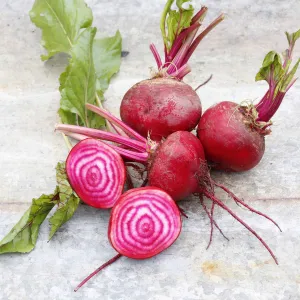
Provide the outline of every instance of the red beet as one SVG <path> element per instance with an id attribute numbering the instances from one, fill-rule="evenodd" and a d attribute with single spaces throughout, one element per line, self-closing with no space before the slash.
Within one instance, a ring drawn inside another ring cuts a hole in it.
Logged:
<path id="1" fill-rule="evenodd" d="M 222 102 L 208 109 L 203 115 L 198 125 L 197 134 L 203 145 L 207 160 L 210 161 L 212 166 L 218 169 L 229 171 L 246 171 L 256 166 L 260 161 L 263 156 L 265 148 L 264 136 L 271 133 L 270 127 L 272 123 L 271 119 L 278 109 L 282 102 L 285 95 L 295 82 L 297 78 L 294 77 L 298 67 L 300 60 L 290 69 L 292 58 L 292 53 L 296 42 L 300 35 L 300 30 L 292 34 L 286 33 L 289 45 L 289 47 L 284 53 L 282 60 L 280 55 L 273 51 L 269 52 L 265 58 L 261 68 L 256 76 L 256 81 L 263 80 L 268 81 L 269 89 L 258 104 L 241 105 L 231 102 Z"/>
<path id="2" fill-rule="evenodd" d="M 164 190 L 175 200 L 180 200 L 190 194 L 195 193 L 199 194 L 200 201 L 211 222 L 211 233 L 209 246 L 212 240 L 212 236 L 214 225 L 219 229 L 213 218 L 214 206 L 217 205 L 224 209 L 251 232 L 266 248 L 277 264 L 277 259 L 271 250 L 261 237 L 248 225 L 242 220 L 228 207 L 218 198 L 215 195 L 214 191 L 217 186 L 225 192 L 238 204 L 257 214 L 262 216 L 274 223 L 280 229 L 276 222 L 266 215 L 256 210 L 245 203 L 224 186 L 213 181 L 210 176 L 202 145 L 199 139 L 192 134 L 186 131 L 178 131 L 168 136 L 164 141 L 159 144 L 155 142 L 148 141 L 142 153 L 134 152 L 131 158 L 134 162 L 137 158 L 148 156 L 147 162 L 148 168 L 148 178 L 150 186 L 155 186 Z M 64 126 L 63 129 L 66 134 L 75 138 L 82 139 L 86 138 L 85 134 L 87 133 L 86 129 L 81 127 L 76 127 L 76 133 L 81 136 L 74 136 L 74 126 Z M 209 212 L 203 202 L 203 195 L 212 200 L 212 206 Z M 123 130 L 127 127 L 118 120 L 118 126 Z M 122 155 L 123 149 L 116 146 L 115 149 Z M 117 124 L 116 118 L 110 115 L 110 120 Z M 92 111 L 103 111 L 98 108 Z M 100 136 L 103 131 L 97 130 Z M 131 138 L 131 143 L 137 142 Z M 127 154 L 127 159 L 131 156 Z M 135 149 L 136 145 L 132 148 Z"/>
<path id="3" fill-rule="evenodd" d="M 272 222 L 280 229 L 276 222 L 264 214 L 252 208 L 236 196 L 224 186 L 215 182 L 211 179 L 205 159 L 204 152 L 200 141 L 191 133 L 182 131 L 171 134 L 158 148 L 151 163 L 148 176 L 150 186 L 156 186 L 163 189 L 175 200 L 181 200 L 183 197 L 193 193 L 199 193 L 202 204 L 202 194 L 213 201 L 212 209 L 209 216 L 211 220 L 211 227 L 213 230 L 213 214 L 214 204 L 216 204 L 225 210 L 244 226 L 265 246 L 277 264 L 277 259 L 269 247 L 258 234 L 219 199 L 215 195 L 214 190 L 216 186 L 222 189 L 239 204 L 253 212 L 258 214 L 266 218 Z M 210 243 L 212 238 L 211 234 Z"/>
<path id="4" fill-rule="evenodd" d="M 172 245 L 179 236 L 181 229 L 181 222 L 180 211 L 172 198 L 167 193 L 160 189 L 153 187 L 144 187 L 130 190 L 123 194 L 115 204 L 112 210 L 109 223 L 108 236 L 112 246 L 119 254 L 100 267 L 91 274 L 76 287 L 75 292 L 90 279 L 102 270 L 107 266 L 114 262 L 122 256 L 126 256 L 135 259 L 144 259 L 152 257 L 158 254 Z"/>
<path id="5" fill-rule="evenodd" d="M 176 131 L 183 130 L 192 131 L 199 122 L 202 112 L 200 100 L 196 92 L 188 85 L 180 81 L 168 78 L 155 78 L 157 79 L 145 80 L 133 86 L 125 95 L 122 101 L 120 111 L 122 120 L 128 125 L 147 138 L 148 132 L 153 140 L 158 140 Z"/>
<path id="6" fill-rule="evenodd" d="M 195 90 L 191 87 L 181 81 L 191 70 L 187 63 L 199 44 L 208 33 L 224 19 L 224 15 L 222 14 L 202 31 L 198 34 L 199 29 L 203 25 L 203 21 L 207 11 L 207 8 L 203 6 L 200 11 L 193 16 L 194 10 L 193 5 L 185 3 L 182 7 L 182 3 L 176 0 L 177 12 L 171 8 L 172 1 L 168 0 L 166 4 L 161 19 L 160 26 L 164 44 L 164 63 L 162 60 L 154 44 L 149 45 L 156 61 L 158 70 L 153 78 L 139 82 L 127 91 L 121 103 L 120 114 L 123 121 L 146 138 L 149 134 L 152 140 L 158 141 L 172 133 L 181 130 L 190 131 L 194 129 L 198 123 L 202 112 L 200 100 Z"/>
<path id="7" fill-rule="evenodd" d="M 200 121 L 197 130 L 197 134 L 205 150 L 206 159 L 210 162 L 212 162 L 212 166 L 218 169 L 229 171 L 246 171 L 256 166 L 260 161 L 263 156 L 265 148 L 265 138 L 259 131 L 249 126 L 251 120 L 240 111 L 238 105 L 232 102 L 226 101 L 213 106 L 206 111 Z"/>
<path id="8" fill-rule="evenodd" d="M 75 145 L 70 152 L 66 161 L 66 170 L 69 181 L 72 187 L 82 201 L 91 206 L 98 208 L 111 208 L 122 193 L 126 177 L 124 162 L 119 154 L 109 146 L 98 140 L 88 138 Z"/>

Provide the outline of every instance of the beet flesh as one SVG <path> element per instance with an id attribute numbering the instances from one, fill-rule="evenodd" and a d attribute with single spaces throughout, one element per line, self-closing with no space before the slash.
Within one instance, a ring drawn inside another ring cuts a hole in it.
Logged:
<path id="1" fill-rule="evenodd" d="M 249 121 L 245 115 L 239 110 L 239 105 L 233 102 L 225 101 L 213 106 L 206 110 L 199 123 L 197 130 L 197 134 L 204 148 L 206 158 L 212 165 L 216 169 L 228 171 L 246 171 L 256 166 L 262 158 L 265 148 L 265 143 L 264 136 L 260 134 L 257 130 L 249 126 Z"/>
<path id="2" fill-rule="evenodd" d="M 201 116 L 202 110 L 200 99 L 196 92 L 188 85 L 178 80 L 167 78 L 155 78 L 147 80 L 141 81 L 128 90 L 122 101 L 120 111 L 121 119 L 132 128 L 146 138 L 150 132 L 151 139 L 158 140 L 169 135 L 174 132 L 183 130 L 190 131 L 194 129 L 198 123 Z"/>
<path id="3" fill-rule="evenodd" d="M 90 138 L 87 138 L 75 145 L 70 152 L 66 161 L 66 170 L 69 182 L 74 190 L 83 202 L 96 208 L 111 208 L 123 192 L 126 176 L 126 171 L 124 163 L 121 156 L 109 146 L 98 140 Z"/>
<path id="4" fill-rule="evenodd" d="M 111 243 L 117 252 L 125 256 L 135 259 L 144 259 L 152 257 L 158 254 L 172 245 L 180 234 L 181 228 L 181 218 L 179 209 L 172 198 L 164 191 L 160 189 L 152 187 L 143 187 L 129 190 L 121 196 L 112 209 L 111 215 L 109 223 L 108 236 Z"/>

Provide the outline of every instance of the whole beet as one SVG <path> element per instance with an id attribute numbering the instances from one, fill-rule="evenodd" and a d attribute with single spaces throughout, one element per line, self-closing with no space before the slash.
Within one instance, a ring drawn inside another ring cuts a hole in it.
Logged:
<path id="1" fill-rule="evenodd" d="M 201 102 L 198 95 L 189 85 L 177 80 L 169 78 L 155 78 L 142 81 L 138 83 L 128 90 L 122 101 L 120 111 L 121 119 L 132 128 L 145 137 L 149 134 L 153 140 L 160 140 L 174 132 L 183 130 L 190 131 L 194 129 L 199 122 L 202 112 Z"/>

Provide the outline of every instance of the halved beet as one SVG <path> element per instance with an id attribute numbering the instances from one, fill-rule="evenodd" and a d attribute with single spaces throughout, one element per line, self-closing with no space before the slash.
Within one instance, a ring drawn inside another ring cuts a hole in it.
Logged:
<path id="1" fill-rule="evenodd" d="M 79 197 L 87 204 L 96 208 L 111 208 L 122 193 L 126 177 L 126 172 L 124 163 L 120 155 L 108 145 L 98 140 L 94 139 L 88 138 L 75 145 L 70 152 L 66 161 L 66 170 L 69 181 L 72 187 Z"/>
<path id="2" fill-rule="evenodd" d="M 110 242 L 117 252 L 130 258 L 137 259 L 144 259 L 152 257 L 158 254 L 173 244 L 179 235 L 181 230 L 181 219 L 180 212 L 175 202 L 167 193 L 160 189 L 152 187 L 145 187 L 130 190 L 123 194 L 113 207 L 110 219 L 108 234 Z"/>

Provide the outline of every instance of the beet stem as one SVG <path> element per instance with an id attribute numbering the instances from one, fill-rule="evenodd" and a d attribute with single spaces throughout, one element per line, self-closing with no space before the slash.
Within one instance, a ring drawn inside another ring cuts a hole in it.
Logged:
<path id="1" fill-rule="evenodd" d="M 129 159 L 133 159 L 133 160 L 138 162 L 142 162 L 142 163 L 147 161 L 149 156 L 147 152 L 142 153 L 129 150 L 121 148 L 121 147 L 102 141 L 103 142 L 112 148 L 121 155 Z M 67 132 L 65 132 L 63 131 L 64 134 L 70 137 L 80 141 L 91 137 L 86 135 L 75 133 L 65 131 Z"/>
<path id="2" fill-rule="evenodd" d="M 202 206 L 207 215 L 208 215 L 209 219 L 211 219 L 211 217 L 210 213 L 207 208 L 205 204 L 203 199 L 203 195 L 201 194 L 199 194 L 200 203 Z M 222 236 L 228 241 L 229 241 L 229 239 L 223 232 L 214 219 L 213 218 L 213 223 L 215 226 L 219 231 Z"/>
<path id="3" fill-rule="evenodd" d="M 191 69 L 189 65 L 185 64 L 186 65 L 181 66 L 179 69 L 174 71 L 173 73 L 169 74 L 171 77 L 175 77 L 179 79 L 181 79 L 189 73 L 191 72 Z"/>
<path id="4" fill-rule="evenodd" d="M 141 142 L 145 142 L 146 144 L 147 140 L 145 138 L 136 132 L 131 128 L 123 122 L 107 111 L 103 109 L 98 107 L 91 104 L 86 104 L 86 106 L 89 110 L 94 112 L 114 124 L 120 128 L 130 136 L 135 138 Z"/>
<path id="5" fill-rule="evenodd" d="M 120 254 L 118 254 L 111 259 L 98 268 L 82 281 L 74 290 L 74 292 L 76 292 L 88 281 L 94 276 L 100 272 L 102 270 L 116 261 L 123 256 Z"/>
<path id="6" fill-rule="evenodd" d="M 222 21 L 224 20 L 225 16 L 224 14 L 221 14 L 218 18 L 211 23 L 204 31 L 200 33 L 189 48 L 182 62 L 182 64 L 183 64 L 187 63 L 189 59 L 201 41 L 206 35 Z"/>
<path id="7" fill-rule="evenodd" d="M 182 31 L 174 42 L 172 47 L 168 55 L 164 66 L 166 66 L 166 64 L 169 64 L 174 58 L 178 52 L 183 43 L 184 39 L 192 32 L 196 29 L 200 27 L 200 24 L 196 23 L 187 28 Z"/>
<path id="8" fill-rule="evenodd" d="M 74 125 L 58 124 L 57 126 L 56 124 L 56 129 L 64 132 L 68 132 L 77 133 L 100 139 L 102 139 L 114 142 L 131 147 L 132 148 L 142 152 L 146 152 L 146 143 L 145 143 L 121 136 L 117 134 L 111 133 L 97 129 L 88 128 Z"/>
<path id="9" fill-rule="evenodd" d="M 223 203 L 222 202 L 222 201 L 215 197 L 215 195 L 209 193 L 208 191 L 204 190 L 202 191 L 205 196 L 213 201 L 218 205 L 225 210 L 230 214 L 231 214 L 234 219 L 235 219 L 251 232 L 263 245 L 265 247 L 272 257 L 277 265 L 278 265 L 278 262 L 276 257 L 270 248 L 262 238 L 247 224 L 241 219 L 228 207 Z"/>
<path id="10" fill-rule="evenodd" d="M 167 69 L 167 73 L 170 74 L 171 74 L 183 65 L 187 63 L 185 62 L 184 64 L 183 61 L 188 51 L 199 28 L 199 27 L 195 29 L 190 33 L 181 47 Z"/>
<path id="11" fill-rule="evenodd" d="M 251 207 L 242 200 L 240 199 L 228 189 L 224 186 L 221 184 L 215 183 L 215 185 L 222 189 L 232 198 L 238 203 L 242 205 L 252 212 L 257 214 L 267 219 L 273 223 L 280 231 L 281 232 L 282 232 L 281 228 L 279 226 L 273 219 L 261 212 Z"/>
<path id="12" fill-rule="evenodd" d="M 156 61 L 158 69 L 160 69 L 162 67 L 162 63 L 161 58 L 154 44 L 152 42 L 150 45 L 150 49 Z"/>
<path id="13" fill-rule="evenodd" d="M 208 9 L 208 8 L 204 6 L 202 7 L 201 8 L 198 13 L 194 15 L 191 21 L 191 25 L 195 24 L 195 23 L 200 21 L 203 20 Z"/>

